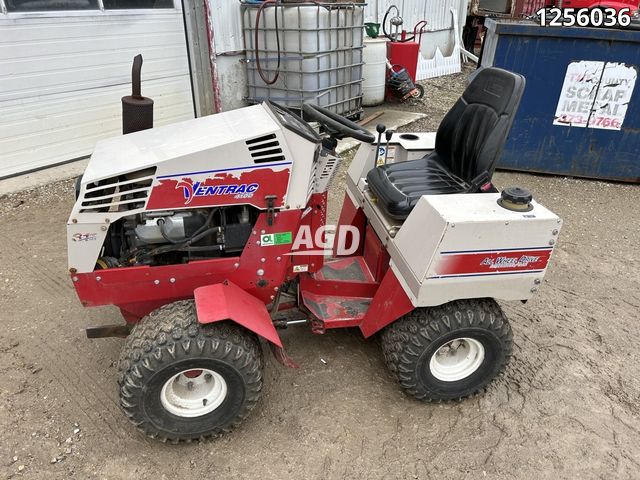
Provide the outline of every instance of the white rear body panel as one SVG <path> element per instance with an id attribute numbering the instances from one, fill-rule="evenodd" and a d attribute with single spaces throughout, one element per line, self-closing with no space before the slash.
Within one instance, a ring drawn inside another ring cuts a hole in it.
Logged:
<path id="1" fill-rule="evenodd" d="M 458 194 L 450 195 L 424 195 L 404 221 L 388 217 L 367 185 L 366 176 L 381 155 L 387 157 L 387 163 L 395 163 L 422 157 L 435 147 L 435 134 L 419 133 L 414 140 L 407 141 L 394 134 L 388 148 L 393 150 L 387 154 L 385 144 L 378 150 L 375 145 L 361 145 L 349 169 L 347 179 L 347 193 L 352 202 L 363 209 L 368 220 L 390 255 L 390 265 L 415 307 L 440 305 L 456 299 L 489 297 L 506 300 L 526 300 L 533 296 L 541 282 L 562 224 L 558 216 L 533 200 L 530 212 L 517 212 L 505 209 L 498 204 L 499 193 Z"/>
<path id="2" fill-rule="evenodd" d="M 491 297 L 506 300 L 525 300 L 533 296 L 544 275 L 561 226 L 561 219 L 541 205 L 534 202 L 530 212 L 517 212 L 506 209 L 497 204 L 500 193 L 423 196 L 388 245 L 392 266 L 416 307 L 438 305 L 455 299 Z"/>

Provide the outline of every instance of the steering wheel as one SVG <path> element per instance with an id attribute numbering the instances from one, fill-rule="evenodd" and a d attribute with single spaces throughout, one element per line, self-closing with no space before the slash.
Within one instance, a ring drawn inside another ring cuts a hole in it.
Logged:
<path id="1" fill-rule="evenodd" d="M 341 116 L 322 107 L 308 103 L 303 103 L 303 111 L 305 115 L 305 119 L 315 121 L 319 123 L 329 130 L 334 131 L 346 137 L 351 137 L 366 143 L 375 143 L 375 136 L 359 125 Z"/>

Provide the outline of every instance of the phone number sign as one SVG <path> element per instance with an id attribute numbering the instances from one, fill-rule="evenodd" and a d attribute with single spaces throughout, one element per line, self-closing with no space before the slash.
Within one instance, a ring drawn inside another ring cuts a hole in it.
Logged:
<path id="1" fill-rule="evenodd" d="M 618 130 L 622 128 L 638 75 L 636 68 L 623 63 L 596 61 L 576 61 L 568 65 L 561 93 L 557 106 L 553 124 L 561 126 Z"/>

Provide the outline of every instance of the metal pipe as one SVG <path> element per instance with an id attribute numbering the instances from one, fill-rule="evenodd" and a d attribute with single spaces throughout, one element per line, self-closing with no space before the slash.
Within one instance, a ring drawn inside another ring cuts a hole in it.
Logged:
<path id="1" fill-rule="evenodd" d="M 132 66 L 132 97 L 137 99 L 141 98 L 141 70 L 143 62 L 143 58 L 141 54 L 137 54 L 134 58 Z"/>
<path id="2" fill-rule="evenodd" d="M 286 324 L 288 326 L 293 325 L 304 324 L 308 323 L 308 319 L 301 319 L 299 320 L 295 320 L 287 321 Z"/>

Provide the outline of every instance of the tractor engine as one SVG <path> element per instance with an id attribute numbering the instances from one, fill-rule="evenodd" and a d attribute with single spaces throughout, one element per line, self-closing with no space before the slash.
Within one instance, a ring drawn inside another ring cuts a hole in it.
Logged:
<path id="1" fill-rule="evenodd" d="M 85 172 L 76 184 L 76 200 L 67 224 L 67 240 L 70 271 L 80 274 L 106 268 L 183 265 L 191 261 L 240 256 L 261 213 L 267 211 L 302 210 L 312 194 L 325 191 L 338 163 L 334 155 L 320 155 L 322 139 L 308 124 L 277 105 L 266 103 L 185 122 L 139 131 L 98 142 Z"/>
<path id="2" fill-rule="evenodd" d="M 108 268 L 137 265 L 163 265 L 183 263 L 190 261 L 237 254 L 242 251 L 251 234 L 253 225 L 257 219 L 258 211 L 251 206 L 236 206 L 168 211 L 160 211 L 146 212 L 124 217 L 112 225 L 104 245 L 102 254 L 97 263 L 97 268 Z"/>

